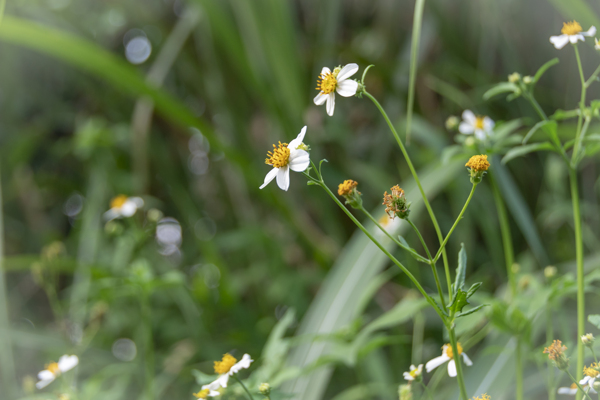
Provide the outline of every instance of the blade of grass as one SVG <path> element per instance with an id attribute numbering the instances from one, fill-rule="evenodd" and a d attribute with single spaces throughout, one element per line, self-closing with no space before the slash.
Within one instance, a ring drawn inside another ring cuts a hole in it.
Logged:
<path id="1" fill-rule="evenodd" d="M 416 0 L 414 13 L 413 24 L 411 50 L 409 84 L 409 88 L 406 119 L 406 141 L 407 147 L 410 143 L 411 127 L 414 104 L 414 100 L 416 76 L 419 42 L 421 31 L 424 3 L 425 5 L 425 0 Z"/>

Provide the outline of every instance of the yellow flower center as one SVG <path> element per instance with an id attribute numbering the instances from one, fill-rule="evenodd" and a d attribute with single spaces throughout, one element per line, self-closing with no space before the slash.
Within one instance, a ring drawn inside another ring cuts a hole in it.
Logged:
<path id="1" fill-rule="evenodd" d="M 480 396 L 478 396 L 473 398 L 473 400 L 491 400 L 491 397 L 489 395 L 485 394 L 484 394 Z"/>
<path id="2" fill-rule="evenodd" d="M 317 80 L 317 86 L 316 90 L 318 90 L 325 94 L 329 94 L 335 91 L 337 84 L 337 74 L 334 69 L 334 72 L 322 73 Z"/>
<path id="3" fill-rule="evenodd" d="M 451 359 L 453 359 L 453 350 L 451 345 L 450 344 L 446 344 L 445 347 L 445 352 L 447 356 Z M 457 348 L 459 355 L 461 355 L 463 351 L 463 349 L 460 343 L 457 343 Z"/>
<path id="4" fill-rule="evenodd" d="M 467 163 L 464 165 L 474 171 L 487 171 L 490 165 L 488 161 L 487 160 L 487 155 L 477 155 L 472 157 L 471 157 Z"/>
<path id="5" fill-rule="evenodd" d="M 571 35 L 575 35 L 581 32 L 582 31 L 582 27 L 579 23 L 575 21 L 573 21 L 569 22 L 563 23 L 563 29 L 562 27 L 561 32 L 562 34 Z"/>
<path id="6" fill-rule="evenodd" d="M 61 374 L 58 364 L 54 362 L 51 362 L 45 366 L 45 369 L 49 371 L 54 375 L 57 376 Z"/>
<path id="7" fill-rule="evenodd" d="M 209 393 L 210 393 L 209 389 L 204 389 L 196 393 L 193 394 L 196 398 L 205 399 L 207 398 Z"/>
<path id="8" fill-rule="evenodd" d="M 279 142 L 279 146 L 273 145 L 274 150 L 267 153 L 267 157 L 265 161 L 266 164 L 271 165 L 275 168 L 280 168 L 286 166 L 289 162 L 290 150 L 287 143 L 283 143 Z"/>
<path id="9" fill-rule="evenodd" d="M 484 128 L 484 117 L 480 116 L 477 116 L 475 122 L 475 128 L 478 129 L 483 130 Z"/>
<path id="10" fill-rule="evenodd" d="M 126 195 L 121 194 L 113 198 L 110 203 L 110 207 L 113 208 L 120 208 L 124 205 L 128 198 Z"/>
<path id="11" fill-rule="evenodd" d="M 350 180 L 345 180 L 343 183 L 339 184 L 338 189 L 338 195 L 342 196 L 346 196 L 350 194 L 354 188 L 356 188 L 358 184 L 356 181 Z"/>
<path id="12" fill-rule="evenodd" d="M 419 369 L 413 369 L 413 370 L 409 372 L 410 376 L 414 378 L 417 376 L 418 370 Z"/>
<path id="13" fill-rule="evenodd" d="M 584 374 L 590 377 L 594 378 L 599 376 L 600 375 L 600 371 L 599 371 L 595 368 L 598 368 L 598 364 L 596 363 L 594 363 L 589 366 L 591 367 L 584 367 L 584 371 L 583 369 Z"/>
<path id="14" fill-rule="evenodd" d="M 215 373 L 220 374 L 224 374 L 228 372 L 231 368 L 237 361 L 234 357 L 227 353 L 223 357 L 221 361 L 215 361 L 214 363 L 214 367 Z"/>

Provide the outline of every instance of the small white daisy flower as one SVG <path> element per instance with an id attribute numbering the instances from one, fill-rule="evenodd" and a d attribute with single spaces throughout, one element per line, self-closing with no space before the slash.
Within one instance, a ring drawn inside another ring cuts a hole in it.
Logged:
<path id="1" fill-rule="evenodd" d="M 417 368 L 413 365 L 410 366 L 410 370 L 409 372 L 405 372 L 403 373 L 404 379 L 408 381 L 412 381 L 419 378 L 422 374 L 423 366 L 423 364 L 420 364 Z"/>
<path id="2" fill-rule="evenodd" d="M 595 46 L 594 46 L 596 50 L 600 50 L 600 43 L 597 38 L 594 38 L 595 42 Z"/>
<path id="3" fill-rule="evenodd" d="M 207 386 L 207 388 L 214 390 L 220 386 L 226 389 L 229 377 L 243 369 L 247 369 L 254 360 L 252 360 L 249 354 L 244 354 L 241 360 L 238 362 L 236 358 L 227 353 L 223 357 L 221 361 L 214 361 L 214 370 L 219 376 L 216 380 Z"/>
<path id="4" fill-rule="evenodd" d="M 563 27 L 561 30 L 562 35 L 555 36 L 551 36 L 549 40 L 553 44 L 556 49 L 562 49 L 568 42 L 574 44 L 578 41 L 585 41 L 585 36 L 594 36 L 596 33 L 596 29 L 593 25 L 587 32 L 582 32 L 582 28 L 580 24 L 575 21 L 563 23 Z"/>
<path id="5" fill-rule="evenodd" d="M 476 138 L 480 140 L 484 140 L 492 134 L 492 131 L 495 125 L 494 121 L 490 118 L 486 116 L 477 116 L 470 110 L 465 110 L 462 115 L 463 121 L 460 123 L 459 128 L 460 133 L 467 135 L 474 134 Z"/>
<path id="6" fill-rule="evenodd" d="M 220 388 L 220 386 L 217 381 L 215 381 L 211 383 L 206 385 L 203 385 L 201 389 L 198 393 L 193 393 L 193 395 L 197 398 L 201 399 L 205 399 L 209 397 L 215 397 L 221 395 L 220 391 L 216 391 Z"/>
<path id="7" fill-rule="evenodd" d="M 439 366 L 449 361 L 448 366 L 448 373 L 450 377 L 456 377 L 457 374 L 455 361 L 453 357 L 453 353 L 452 348 L 450 344 L 445 344 L 442 348 L 442 355 L 431 360 L 426 363 L 425 368 L 428 373 Z M 468 356 L 463 351 L 461 344 L 457 343 L 458 352 L 463 358 L 464 363 L 468 366 L 472 366 L 472 362 Z"/>
<path id="8" fill-rule="evenodd" d="M 579 389 L 575 383 L 574 383 L 569 387 L 562 387 L 558 388 L 557 393 L 560 394 L 572 395 L 572 396 L 576 395 Z M 582 387 L 587 393 L 591 393 L 596 394 L 597 392 L 592 388 L 586 384 L 587 385 L 581 385 Z"/>
<path id="9" fill-rule="evenodd" d="M 600 370 L 599 372 L 600 366 L 596 363 L 592 363 L 589 368 L 584 366 L 584 370 L 583 371 L 585 376 L 584 377 L 579 383 L 581 386 L 586 385 L 592 388 L 596 379 L 600 376 Z"/>
<path id="10" fill-rule="evenodd" d="M 260 186 L 260 190 L 270 183 L 275 177 L 279 187 L 283 190 L 287 191 L 290 183 L 289 174 L 290 169 L 296 172 L 302 172 L 306 170 L 310 163 L 308 148 L 303 142 L 307 127 L 304 126 L 298 136 L 288 144 L 279 142 L 279 146 L 273 145 L 274 149 L 267 154 L 268 158 L 265 161 L 266 164 L 274 167 L 266 176 L 263 185 Z"/>
<path id="11" fill-rule="evenodd" d="M 335 92 L 344 97 L 350 97 L 355 95 L 359 86 L 356 81 L 348 79 L 357 72 L 359 68 L 355 62 L 341 67 L 336 67 L 333 72 L 328 67 L 323 67 L 317 82 L 317 88 L 320 92 L 314 99 L 315 105 L 321 105 L 326 102 L 326 109 L 329 116 L 333 116 L 335 104 Z"/>
<path id="12" fill-rule="evenodd" d="M 129 197 L 122 194 L 115 197 L 111 200 L 110 207 L 111 207 L 108 211 L 104 213 L 104 219 L 109 221 L 113 219 L 120 218 L 125 218 L 130 217 L 134 215 L 138 209 L 143 207 L 144 203 L 143 199 L 139 197 Z"/>
<path id="13" fill-rule="evenodd" d="M 72 369 L 77 365 L 79 361 L 77 356 L 73 355 L 62 355 L 57 363 L 53 362 L 45 366 L 46 369 L 38 373 L 38 377 L 39 381 L 35 384 L 38 389 L 41 389 L 45 387 L 55 380 L 60 375 Z"/>

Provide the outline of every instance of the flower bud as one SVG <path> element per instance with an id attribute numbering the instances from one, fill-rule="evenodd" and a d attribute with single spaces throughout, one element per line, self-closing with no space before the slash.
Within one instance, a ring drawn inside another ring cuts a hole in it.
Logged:
<path id="1" fill-rule="evenodd" d="M 470 178 L 471 183 L 476 184 L 480 183 L 483 177 L 489 168 L 490 164 L 487 160 L 487 155 L 478 155 L 471 157 L 465 166 L 469 168 L 471 177 Z"/>
<path id="2" fill-rule="evenodd" d="M 592 347 L 595 340 L 595 339 L 592 333 L 587 333 L 581 337 L 582 343 L 586 346 L 591 348 Z"/>
<path id="3" fill-rule="evenodd" d="M 261 383 L 259 386 L 259 393 L 265 396 L 269 396 L 270 392 L 271 392 L 271 388 L 269 383 Z"/>
<path id="4" fill-rule="evenodd" d="M 147 219 L 152 222 L 156 223 L 157 222 L 163 218 L 163 214 L 161 210 L 155 208 L 151 208 L 153 209 L 148 210 L 147 215 Z"/>
<path id="5" fill-rule="evenodd" d="M 527 85 L 532 83 L 533 82 L 533 78 L 530 76 L 526 76 L 524 77 L 523 78 L 523 83 L 527 84 Z"/>
<path id="6" fill-rule="evenodd" d="M 508 76 L 508 82 L 512 83 L 516 83 L 521 79 L 521 75 L 519 73 L 515 72 Z"/>
<path id="7" fill-rule="evenodd" d="M 568 348 L 562 344 L 560 340 L 554 340 L 552 344 L 544 349 L 543 353 L 548 355 L 550 360 L 554 361 L 556 367 L 562 370 L 567 370 L 569 366 L 569 360 L 563 352 Z"/>
<path id="8" fill-rule="evenodd" d="M 413 398 L 411 388 L 412 387 L 408 384 L 403 384 L 399 386 L 399 399 L 402 400 L 412 400 Z"/>
<path id="9" fill-rule="evenodd" d="M 352 207 L 359 210 L 362 206 L 362 201 L 361 194 L 356 188 L 358 184 L 356 181 L 350 180 L 346 180 L 342 183 L 338 185 L 338 195 L 343 196 L 346 200 L 346 204 L 348 204 Z"/>
<path id="10" fill-rule="evenodd" d="M 600 391 L 600 380 L 596 380 L 595 382 L 594 380 L 593 386 L 592 384 L 593 389 L 597 391 L 597 392 Z"/>
<path id="11" fill-rule="evenodd" d="M 456 116 L 451 116 L 449 117 L 448 117 L 445 123 L 446 129 L 450 131 L 453 131 L 457 129 L 459 125 L 460 121 L 458 117 Z"/>
<path id="12" fill-rule="evenodd" d="M 402 219 L 407 219 L 410 213 L 409 206 L 410 208 L 411 203 L 406 200 L 403 189 L 396 185 L 391 188 L 391 194 L 387 194 L 387 190 L 384 194 L 383 202 L 382 204 L 386 206 L 385 210 L 391 219 L 394 219 L 396 216 Z"/>
<path id="13" fill-rule="evenodd" d="M 555 277 L 557 273 L 557 268 L 554 266 L 546 266 L 544 270 L 544 276 L 549 280 Z"/>

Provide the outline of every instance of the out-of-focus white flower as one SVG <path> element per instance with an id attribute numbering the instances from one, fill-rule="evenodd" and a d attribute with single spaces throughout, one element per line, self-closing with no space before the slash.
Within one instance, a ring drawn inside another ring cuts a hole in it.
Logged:
<path id="1" fill-rule="evenodd" d="M 569 387 L 562 387 L 558 388 L 557 393 L 559 394 L 576 395 L 579 389 L 575 383 L 574 383 Z M 586 384 L 581 386 L 586 392 L 596 394 L 597 392 L 592 388 Z"/>
<path id="2" fill-rule="evenodd" d="M 266 164 L 274 167 L 266 176 L 263 185 L 259 186 L 261 190 L 273 180 L 276 178 L 277 184 L 282 190 L 287 191 L 290 183 L 289 174 L 290 169 L 296 172 L 302 172 L 306 170 L 310 163 L 308 148 L 303 142 L 307 127 L 304 126 L 298 136 L 288 144 L 279 142 L 279 146 L 273 145 L 274 149 L 267 154 L 268 158 L 265 161 Z"/>
<path id="3" fill-rule="evenodd" d="M 423 369 L 423 364 L 420 364 L 417 368 L 413 365 L 410 366 L 410 368 L 409 372 L 405 372 L 403 373 L 404 379 L 408 381 L 412 381 L 416 379 L 418 380 L 421 377 Z"/>
<path id="4" fill-rule="evenodd" d="M 574 44 L 578 41 L 585 41 L 585 37 L 595 36 L 596 32 L 596 28 L 594 26 L 590 27 L 588 31 L 583 32 L 580 24 L 576 21 L 572 21 L 563 23 L 563 27 L 561 30 L 561 35 L 555 36 L 550 36 L 550 42 L 554 45 L 556 49 L 562 49 L 568 42 Z"/>
<path id="5" fill-rule="evenodd" d="M 317 83 L 317 88 L 320 92 L 314 99 L 315 105 L 321 105 L 326 102 L 326 109 L 329 116 L 333 116 L 335 105 L 335 92 L 344 97 L 350 97 L 355 95 L 359 86 L 356 81 L 348 79 L 357 72 L 359 68 L 355 62 L 341 67 L 336 67 L 333 72 L 328 67 L 323 67 Z"/>
<path id="6" fill-rule="evenodd" d="M 144 203 L 143 199 L 139 197 L 129 197 L 122 194 L 115 197 L 111 200 L 110 207 L 111 207 L 108 211 L 104 213 L 105 220 L 111 220 L 117 218 L 125 218 L 130 217 L 134 215 L 138 209 L 143 207 Z"/>
<path id="7" fill-rule="evenodd" d="M 53 362 L 46 365 L 45 369 L 38 373 L 38 377 L 39 381 L 36 383 L 36 387 L 40 389 L 44 388 L 52 382 L 59 376 L 63 373 L 68 371 L 72 369 L 77 366 L 79 361 L 77 356 L 73 355 L 62 355 L 57 363 Z"/>
<path id="8" fill-rule="evenodd" d="M 225 354 L 221 361 L 214 361 L 214 370 L 219 376 L 214 382 L 210 384 L 214 390 L 220 386 L 226 389 L 229 377 L 243 369 L 247 369 L 254 360 L 252 360 L 249 354 L 244 354 L 241 360 L 238 363 L 237 359 L 229 354 Z"/>
<path id="9" fill-rule="evenodd" d="M 463 120 L 459 126 L 459 131 L 463 134 L 470 135 L 474 134 L 476 138 L 480 140 L 484 140 L 492 134 L 492 131 L 495 125 L 494 121 L 490 118 L 486 116 L 477 116 L 470 110 L 465 110 L 462 115 Z"/>
<path id="10" fill-rule="evenodd" d="M 457 374 L 455 361 L 453 357 L 453 352 L 452 348 L 450 344 L 446 344 L 442 347 L 443 353 L 441 356 L 435 358 L 427 362 L 425 368 L 428 373 L 439 366 L 449 361 L 448 366 L 448 373 L 450 377 L 456 377 Z M 464 353 L 461 345 L 457 342 L 457 348 L 460 356 L 462 356 L 464 361 L 467 366 L 471 366 L 472 362 L 468 356 Z"/>
<path id="11" fill-rule="evenodd" d="M 600 366 L 596 363 L 592 363 L 589 368 L 584 366 L 584 377 L 579 383 L 581 386 L 586 385 L 590 387 L 591 388 L 593 388 L 595 380 L 598 379 L 600 375 L 600 370 L 599 372 Z"/>
<path id="12" fill-rule="evenodd" d="M 217 390 L 221 387 L 220 386 L 217 382 L 218 381 L 215 381 L 211 383 L 206 385 L 203 385 L 201 389 L 198 393 L 193 393 L 193 395 L 197 398 L 201 399 L 205 399 L 209 397 L 215 397 L 221 395 L 221 393 Z"/>

